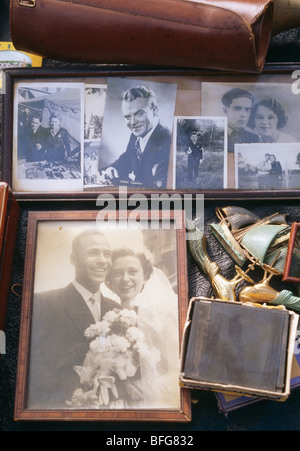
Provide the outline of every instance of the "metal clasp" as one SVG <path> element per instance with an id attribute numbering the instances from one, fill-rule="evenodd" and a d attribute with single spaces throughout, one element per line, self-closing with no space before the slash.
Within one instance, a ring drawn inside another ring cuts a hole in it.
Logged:
<path id="1" fill-rule="evenodd" d="M 36 6 L 36 0 L 18 0 L 18 4 L 21 6 L 28 7 L 32 8 Z"/>

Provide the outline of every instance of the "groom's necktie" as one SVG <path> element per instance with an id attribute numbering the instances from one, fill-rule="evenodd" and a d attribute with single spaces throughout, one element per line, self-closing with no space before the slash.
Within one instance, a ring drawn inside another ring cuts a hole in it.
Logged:
<path id="1" fill-rule="evenodd" d="M 138 137 L 135 142 L 135 143 L 136 154 L 138 161 L 140 161 L 142 157 L 142 152 L 140 144 L 140 138 Z"/>
<path id="2" fill-rule="evenodd" d="M 99 313 L 100 308 L 99 304 L 93 294 L 88 300 L 88 304 L 91 311 L 96 322 L 100 320 L 100 311 Z"/>

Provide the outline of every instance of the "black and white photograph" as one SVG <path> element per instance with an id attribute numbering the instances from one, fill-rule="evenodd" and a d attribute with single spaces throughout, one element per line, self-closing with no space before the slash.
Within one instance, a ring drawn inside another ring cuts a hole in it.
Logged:
<path id="1" fill-rule="evenodd" d="M 89 140 L 100 140 L 102 135 L 103 120 L 105 104 L 106 97 L 107 85 L 90 84 L 86 84 L 85 89 L 85 111 L 84 115 L 85 119 L 84 132 L 84 139 Z"/>
<path id="2" fill-rule="evenodd" d="M 266 190 L 291 190 L 300 188 L 300 143 L 293 143 L 285 144 L 283 149 L 282 143 L 272 144 L 260 144 L 259 146 L 254 144 L 240 144 L 236 145 L 235 156 L 235 172 L 236 188 L 249 190 L 253 189 Z"/>
<path id="3" fill-rule="evenodd" d="M 100 150 L 101 142 L 100 140 L 94 140 L 90 141 L 85 139 L 84 146 L 84 186 L 83 184 L 84 189 L 92 188 L 97 186 L 99 182 L 99 154 Z"/>
<path id="4" fill-rule="evenodd" d="M 176 162 L 174 166 L 174 180 L 176 180 L 176 189 L 222 189 L 227 187 L 227 122 L 225 117 L 202 117 L 175 117 L 173 148 L 174 148 L 174 159 Z"/>
<path id="5" fill-rule="evenodd" d="M 179 309 L 177 256 L 178 246 L 175 229 L 152 229 L 144 225 L 132 228 L 128 225 L 117 228 L 108 222 L 105 227 L 99 227 L 96 220 L 57 220 L 53 218 L 48 221 L 38 221 L 36 237 L 35 266 L 33 286 L 31 341 L 30 342 L 27 405 L 28 410 L 71 409 L 94 409 L 98 411 L 117 409 L 146 409 L 179 411 L 181 406 L 180 389 L 178 382 L 179 368 Z"/>
<path id="6" fill-rule="evenodd" d="M 108 81 L 101 147 L 99 161 L 100 181 L 99 186 L 126 186 L 135 188 L 162 189 L 167 187 L 170 164 L 170 160 L 172 156 L 171 147 L 171 142 L 177 87 L 175 83 L 168 83 L 120 78 L 116 77 Z"/>
<path id="7" fill-rule="evenodd" d="M 85 119 L 84 128 L 84 164 L 83 169 L 84 173 L 83 184 L 83 188 L 88 188 L 96 186 L 99 182 L 99 161 L 100 149 L 103 125 L 104 113 L 106 97 L 107 85 L 100 84 L 87 84 L 85 87 L 85 110 L 84 115 Z"/>
<path id="8" fill-rule="evenodd" d="M 84 84 L 78 83 L 56 83 L 23 83 L 17 84 L 16 89 L 14 123 L 14 133 L 13 165 L 14 169 L 13 174 L 14 186 L 21 191 L 25 190 L 38 191 L 49 191 L 82 190 L 82 183 L 83 173 L 82 169 L 84 94 Z"/>
<path id="9" fill-rule="evenodd" d="M 300 112 L 300 105 L 297 96 L 292 92 L 291 85 L 286 83 L 202 83 L 202 114 L 221 116 L 226 115 L 228 123 L 228 153 L 234 153 L 236 144 L 264 143 L 296 143 L 300 141 L 300 130 L 298 125 Z"/>

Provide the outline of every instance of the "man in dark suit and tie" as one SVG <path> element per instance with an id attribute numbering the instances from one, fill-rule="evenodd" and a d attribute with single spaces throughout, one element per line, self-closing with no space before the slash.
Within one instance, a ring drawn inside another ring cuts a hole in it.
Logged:
<path id="1" fill-rule="evenodd" d="M 30 355 L 29 394 L 28 400 L 29 406 L 41 408 L 54 407 L 66 408 L 66 401 L 70 400 L 73 392 L 80 384 L 79 378 L 74 369 L 74 365 L 82 365 L 84 359 L 89 346 L 89 341 L 84 335 L 85 330 L 93 323 L 100 321 L 105 313 L 118 306 L 117 302 L 104 298 L 100 293 L 100 285 L 105 279 L 111 267 L 111 251 L 110 246 L 104 234 L 98 229 L 81 233 L 73 240 L 70 260 L 75 270 L 75 279 L 64 288 L 34 294 L 32 330 Z"/>
<path id="2" fill-rule="evenodd" d="M 158 115 L 158 102 L 155 94 L 150 88 L 143 86 L 139 86 L 125 91 L 122 96 L 122 112 L 128 127 L 132 132 L 125 152 L 113 163 L 108 167 L 99 172 L 102 176 L 110 178 L 117 178 L 119 184 L 128 184 L 151 189 L 166 188 L 171 144 L 171 134 L 169 130 L 160 123 Z"/>

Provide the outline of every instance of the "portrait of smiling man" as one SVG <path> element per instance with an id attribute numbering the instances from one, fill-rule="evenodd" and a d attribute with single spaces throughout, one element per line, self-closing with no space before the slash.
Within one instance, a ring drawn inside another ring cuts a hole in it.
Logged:
<path id="1" fill-rule="evenodd" d="M 74 269 L 74 279 L 64 287 L 37 293 L 34 293 L 33 322 L 31 342 L 31 372 L 28 401 L 30 406 L 43 408 L 43 405 L 54 407 L 65 407 L 68 400 L 79 382 L 78 376 L 74 370 L 74 365 L 81 365 L 88 349 L 89 343 L 84 336 L 85 330 L 92 324 L 102 319 L 105 313 L 118 306 L 118 304 L 100 294 L 100 285 L 105 279 L 111 267 L 111 252 L 110 245 L 104 234 L 96 229 L 81 232 L 73 239 L 70 261 Z"/>
<path id="2" fill-rule="evenodd" d="M 124 90 L 121 95 L 121 101 L 120 103 L 123 120 L 130 133 L 124 152 L 119 155 L 112 163 L 100 169 L 102 180 L 109 180 L 118 185 L 124 185 L 156 189 L 165 188 L 167 184 L 171 145 L 171 127 L 162 124 L 160 113 L 160 107 L 157 96 L 153 88 L 141 82 L 141 83 Z M 171 95 L 168 107 L 171 112 L 173 110 L 172 105 L 175 100 L 175 95 Z M 172 112 L 168 118 L 168 122 L 172 124 Z"/>

